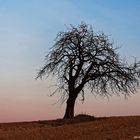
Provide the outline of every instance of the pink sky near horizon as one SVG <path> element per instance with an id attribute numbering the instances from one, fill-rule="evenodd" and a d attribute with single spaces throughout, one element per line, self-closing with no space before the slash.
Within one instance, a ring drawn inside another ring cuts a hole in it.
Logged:
<path id="1" fill-rule="evenodd" d="M 17 85 L 6 86 L 10 88 L 8 88 L 4 87 L 1 91 L 3 91 L 1 95 L 0 102 L 1 106 L 0 107 L 0 122 L 10 122 L 29 121 L 48 120 L 53 119 L 62 118 L 65 110 L 65 103 L 62 105 L 59 104 L 61 103 L 55 104 L 57 102 L 59 95 L 54 95 L 56 96 L 50 97 L 48 96 L 51 91 L 49 89 L 47 85 L 51 83 L 52 82 L 38 81 L 32 81 L 32 84 L 27 84 Z M 123 96 L 118 97 L 118 96 L 109 97 L 111 98 L 109 100 L 106 98 L 103 99 L 100 97 L 95 98 L 92 94 L 88 93 L 87 93 L 84 104 L 80 101 L 80 96 L 77 100 L 75 108 L 75 114 L 84 113 L 92 115 L 99 117 L 110 116 L 123 116 L 140 115 L 140 105 L 139 100 L 140 96 L 139 92 L 129 97 L 127 101 Z"/>

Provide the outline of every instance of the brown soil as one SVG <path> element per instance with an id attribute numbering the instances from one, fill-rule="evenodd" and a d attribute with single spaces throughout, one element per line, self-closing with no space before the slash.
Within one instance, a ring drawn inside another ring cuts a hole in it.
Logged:
<path id="1" fill-rule="evenodd" d="M 87 117 L 79 116 L 72 120 L 62 120 L 44 121 L 30 122 L 10 123 L 1 123 L 0 126 L 0 140 L 132 140 L 136 140 L 140 139 L 140 116 L 119 117 L 96 118 L 92 117 Z"/>

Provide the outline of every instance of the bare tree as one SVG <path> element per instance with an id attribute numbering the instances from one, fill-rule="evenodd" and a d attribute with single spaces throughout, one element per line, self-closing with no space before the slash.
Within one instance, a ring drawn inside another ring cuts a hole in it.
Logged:
<path id="1" fill-rule="evenodd" d="M 64 32 L 60 32 L 57 36 L 55 43 L 48 54 L 45 58 L 46 62 L 44 66 L 40 70 L 38 73 L 37 78 L 41 78 L 46 75 L 53 75 L 59 79 L 59 88 L 65 91 L 61 93 L 65 100 L 66 98 L 66 109 L 65 113 L 64 118 L 74 118 L 74 107 L 76 99 L 80 93 L 84 99 L 84 86 L 90 88 L 92 92 L 102 96 L 110 96 L 113 94 L 123 94 L 128 97 L 131 93 L 135 93 L 139 85 L 140 73 L 140 62 L 134 62 L 133 64 L 129 64 L 125 61 L 119 58 L 119 54 L 117 52 L 117 48 L 112 47 L 115 46 L 104 33 L 94 33 L 92 26 L 82 23 L 77 27 L 71 26 Z"/>

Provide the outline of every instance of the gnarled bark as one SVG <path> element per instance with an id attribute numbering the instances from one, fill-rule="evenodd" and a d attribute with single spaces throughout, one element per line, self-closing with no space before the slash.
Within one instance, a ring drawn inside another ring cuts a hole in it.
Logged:
<path id="1" fill-rule="evenodd" d="M 75 98 L 71 96 L 70 95 L 66 103 L 66 109 L 64 117 L 64 119 L 69 119 L 74 117 L 74 109 L 76 98 Z"/>

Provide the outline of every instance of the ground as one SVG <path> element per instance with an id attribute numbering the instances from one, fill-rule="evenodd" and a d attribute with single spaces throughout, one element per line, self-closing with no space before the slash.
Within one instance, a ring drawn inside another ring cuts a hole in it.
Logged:
<path id="1" fill-rule="evenodd" d="M 86 117 L 81 116 L 71 120 L 62 120 L 42 121 L 30 122 L 10 123 L 1 123 L 0 126 L 0 140 L 132 140 L 136 140 L 140 139 L 140 116 L 117 117 L 106 117 L 102 118 Z"/>

